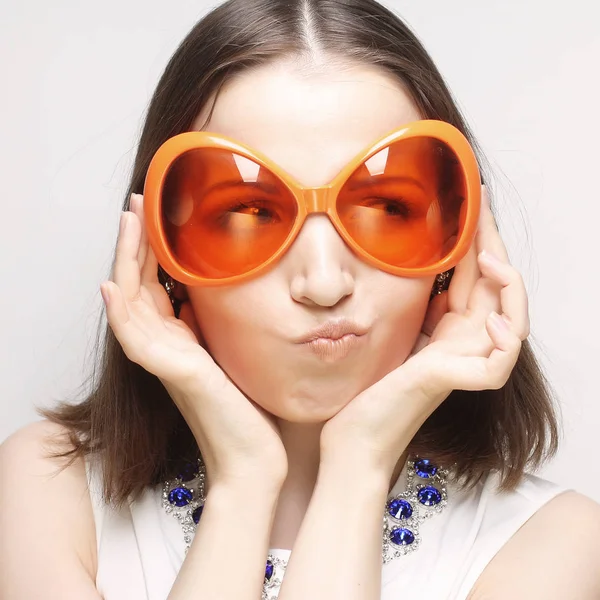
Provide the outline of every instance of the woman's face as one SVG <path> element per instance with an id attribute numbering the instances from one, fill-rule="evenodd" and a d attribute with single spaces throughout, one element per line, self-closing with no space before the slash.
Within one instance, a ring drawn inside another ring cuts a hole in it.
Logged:
<path id="1" fill-rule="evenodd" d="M 296 240 L 276 266 L 251 281 L 236 285 L 212 288 L 187 286 L 187 293 L 195 322 L 187 323 L 202 334 L 202 342 L 219 365 L 248 397 L 277 417 L 294 422 L 320 422 L 329 419 L 361 392 L 405 361 L 419 335 L 434 278 L 399 278 L 366 264 L 349 249 L 325 214 L 308 217 Z M 308 74 L 295 70 L 293 63 L 281 63 L 243 72 L 221 90 L 210 120 L 202 129 L 227 135 L 265 154 L 303 185 L 316 187 L 329 183 L 349 160 L 392 129 L 422 118 L 400 84 L 384 71 L 368 67 L 322 69 Z M 296 340 L 320 325 L 341 318 L 351 319 L 366 331 L 346 356 L 334 359 L 315 352 Z M 192 129 L 201 129 L 208 113 L 208 107 L 198 117 Z"/>

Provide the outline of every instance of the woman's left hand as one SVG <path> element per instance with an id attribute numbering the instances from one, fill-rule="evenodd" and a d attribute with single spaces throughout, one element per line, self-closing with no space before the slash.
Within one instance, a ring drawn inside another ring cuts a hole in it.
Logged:
<path id="1" fill-rule="evenodd" d="M 415 434 L 428 417 L 455 389 L 468 390 L 499 389 L 506 383 L 517 361 L 522 343 L 529 335 L 528 299 L 522 276 L 509 262 L 507 251 L 498 231 L 490 209 L 486 188 L 482 185 L 482 203 L 480 220 L 474 243 L 465 258 L 457 265 L 448 291 L 432 299 L 418 339 L 408 359 L 399 367 L 361 393 L 326 423 L 321 434 L 321 453 L 330 452 L 339 458 L 341 453 L 350 460 L 368 461 L 369 467 L 381 470 L 390 477 L 398 460 Z"/>

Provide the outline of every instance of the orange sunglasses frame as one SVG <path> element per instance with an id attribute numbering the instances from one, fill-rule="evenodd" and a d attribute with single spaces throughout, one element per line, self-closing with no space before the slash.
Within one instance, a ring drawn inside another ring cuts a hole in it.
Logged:
<path id="1" fill-rule="evenodd" d="M 481 204 L 481 182 L 477 159 L 466 137 L 456 128 L 447 122 L 436 120 L 421 120 L 407 124 L 388 133 L 353 158 L 328 185 L 316 188 L 304 187 L 265 155 L 228 137 L 205 131 L 192 131 L 176 135 L 162 144 L 153 157 L 147 172 L 144 188 L 144 216 L 149 242 L 161 267 L 172 277 L 183 284 L 194 286 L 219 286 L 243 282 L 259 275 L 274 265 L 292 244 L 309 214 L 322 213 L 327 215 L 342 238 L 357 255 L 373 266 L 394 275 L 408 277 L 423 277 L 440 273 L 454 267 L 467 253 L 476 233 Z M 203 278 L 182 267 L 168 247 L 166 236 L 162 225 L 161 204 L 163 186 L 170 167 L 178 157 L 190 150 L 201 147 L 225 149 L 245 157 L 268 169 L 281 180 L 296 200 L 298 209 L 297 217 L 287 238 L 280 248 L 265 262 L 244 274 L 221 279 Z M 461 211 L 462 234 L 450 254 L 430 267 L 416 268 L 394 267 L 375 258 L 362 249 L 347 233 L 336 212 L 336 201 L 339 191 L 360 164 L 390 144 L 399 140 L 423 136 L 437 139 L 449 146 L 456 154 L 464 175 L 467 195 L 465 214 Z"/>

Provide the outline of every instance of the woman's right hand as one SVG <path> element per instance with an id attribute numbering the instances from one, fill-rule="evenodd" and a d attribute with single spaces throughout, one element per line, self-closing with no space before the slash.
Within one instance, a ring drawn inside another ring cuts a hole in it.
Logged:
<path id="1" fill-rule="evenodd" d="M 272 416 L 242 393 L 202 346 L 194 332 L 183 320 L 176 318 L 168 294 L 158 280 L 158 263 L 145 235 L 142 195 L 132 194 L 130 211 L 122 213 L 120 230 L 112 279 L 101 285 L 108 322 L 128 358 L 159 378 L 182 414 L 197 441 L 207 469 L 208 487 L 215 483 L 244 480 L 280 486 L 287 475 L 287 457 L 279 433 L 279 429 Z"/>

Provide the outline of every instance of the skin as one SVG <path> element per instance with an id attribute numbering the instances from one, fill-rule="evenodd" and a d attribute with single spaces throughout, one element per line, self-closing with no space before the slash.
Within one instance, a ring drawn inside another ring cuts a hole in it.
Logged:
<path id="1" fill-rule="evenodd" d="M 453 390 L 501 389 L 510 376 L 529 331 L 528 300 L 521 274 L 511 266 L 483 189 L 480 218 L 474 243 L 456 268 L 449 291 L 427 302 L 432 280 L 394 278 L 369 268 L 350 253 L 325 217 L 311 216 L 293 247 L 275 269 L 248 283 L 227 288 L 180 288 L 185 300 L 180 319 L 175 318 L 165 291 L 157 280 L 157 262 L 143 233 L 141 196 L 133 194 L 130 213 L 123 215 L 113 281 L 101 286 L 110 324 L 129 357 L 160 378 L 196 437 L 207 465 L 209 491 L 201 525 L 172 592 L 174 598 L 187 598 L 201 590 L 206 597 L 254 598 L 260 588 L 267 547 L 294 549 L 280 594 L 281 600 L 340 597 L 367 600 L 380 597 L 381 510 L 389 489 L 405 460 L 405 450 L 422 423 Z M 301 183 L 317 187 L 331 179 L 345 162 L 385 132 L 419 117 L 399 84 L 374 69 L 329 69 L 294 71 L 294 65 L 273 65 L 234 79 L 219 98 L 213 124 L 198 119 L 196 125 L 231 135 L 271 157 Z M 563 494 L 543 506 L 503 547 L 478 580 L 470 598 L 514 597 L 514 590 L 535 589 L 539 598 L 598 597 L 598 580 L 592 574 L 598 552 L 597 536 L 590 534 L 599 521 L 597 506 L 578 494 Z M 292 338 L 331 315 L 372 319 L 361 364 L 314 365 L 291 349 Z M 553 547 L 555 521 L 572 514 L 583 520 L 567 523 L 574 541 L 565 545 L 566 554 L 577 558 L 567 565 L 561 552 L 547 557 L 543 573 L 535 571 L 541 547 Z M 226 578 L 219 555 L 225 553 L 235 531 L 239 561 L 238 578 Z M 339 544 L 340 490 L 353 489 L 344 499 L 344 516 L 359 544 Z M 238 517 L 234 524 L 229 517 L 234 506 Z"/>
<path id="2" fill-rule="evenodd" d="M 196 287 L 179 288 L 175 293 L 189 304 L 182 309 L 181 317 L 196 334 L 220 366 L 248 397 L 276 417 L 288 458 L 288 474 L 282 490 L 272 536 L 274 547 L 291 548 L 314 487 L 320 463 L 320 436 L 323 425 L 361 392 L 407 360 L 422 327 L 434 278 L 404 278 L 390 275 L 363 262 L 343 241 L 326 215 L 311 215 L 287 254 L 271 270 L 246 283 L 216 288 Z M 299 73 L 283 62 L 236 76 L 219 94 L 211 119 L 204 125 L 208 109 L 200 113 L 192 129 L 212 131 L 229 136 L 267 155 L 304 186 L 320 186 L 330 182 L 349 160 L 390 130 L 422 118 L 399 82 L 382 70 L 360 67 Z M 368 340 L 359 350 L 338 363 L 324 363 L 292 341 L 328 319 L 344 315 L 369 328 Z M 390 481 L 391 487 L 407 458 L 403 452 Z"/>

